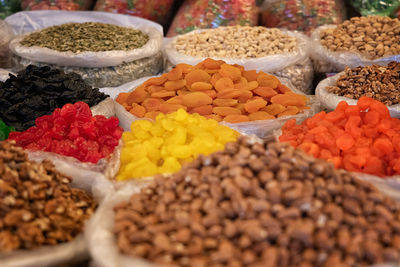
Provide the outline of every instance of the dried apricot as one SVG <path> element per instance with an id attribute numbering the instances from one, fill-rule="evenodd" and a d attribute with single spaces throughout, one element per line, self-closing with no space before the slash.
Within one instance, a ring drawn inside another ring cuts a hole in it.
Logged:
<path id="1" fill-rule="evenodd" d="M 129 112 L 135 116 L 141 118 L 145 115 L 146 111 L 146 109 L 142 106 L 138 104 L 134 103 L 133 102 L 132 107 Z"/>
<path id="2" fill-rule="evenodd" d="M 248 113 L 252 113 L 257 111 L 266 106 L 267 103 L 268 102 L 261 98 L 257 98 L 257 99 L 250 100 L 244 104 L 245 109 Z"/>
<path id="3" fill-rule="evenodd" d="M 284 93 L 283 94 L 287 92 L 291 92 L 291 89 L 285 85 L 280 83 L 277 87 L 277 89 L 280 93 Z"/>
<path id="4" fill-rule="evenodd" d="M 235 83 L 234 86 L 235 89 L 244 90 L 248 89 L 247 88 L 247 84 L 248 84 L 247 80 L 243 77 L 241 77 L 240 80 Z"/>
<path id="5" fill-rule="evenodd" d="M 150 95 L 146 92 L 146 91 L 144 86 L 140 86 L 130 93 L 126 100 L 126 102 L 128 105 L 132 105 L 134 103 L 140 103 Z"/>
<path id="6" fill-rule="evenodd" d="M 151 97 L 157 98 L 172 97 L 176 95 L 176 93 L 177 92 L 173 91 L 161 90 L 163 91 L 156 92 L 151 94 Z"/>
<path id="7" fill-rule="evenodd" d="M 162 90 L 165 90 L 164 86 L 150 85 L 152 86 L 147 87 L 147 89 L 146 89 L 148 93 L 152 94 L 153 93 L 158 92 Z"/>
<path id="8" fill-rule="evenodd" d="M 281 113 L 286 110 L 286 109 L 287 108 L 280 104 L 270 104 L 263 108 L 262 109 L 262 110 L 267 112 L 272 115 L 275 116 Z"/>
<path id="9" fill-rule="evenodd" d="M 229 89 L 227 90 L 221 91 L 217 93 L 217 98 L 236 98 L 238 97 L 243 93 L 239 90 L 233 89 Z"/>
<path id="10" fill-rule="evenodd" d="M 275 104 L 280 104 L 287 107 L 288 106 L 305 106 L 306 104 L 306 99 L 305 97 L 298 94 L 288 92 L 284 94 L 279 94 L 274 96 L 271 98 L 271 102 Z"/>
<path id="11" fill-rule="evenodd" d="M 127 104 L 128 103 L 123 103 L 122 106 L 128 111 L 130 111 L 132 108 L 132 106 Z"/>
<path id="12" fill-rule="evenodd" d="M 123 92 L 119 94 L 116 99 L 116 102 L 122 105 L 124 103 L 125 103 L 129 95 L 129 93 L 125 93 Z"/>
<path id="13" fill-rule="evenodd" d="M 279 117 L 293 115 L 294 115 L 298 114 L 300 110 L 296 107 L 298 106 L 288 106 L 285 111 L 284 111 L 277 116 Z"/>
<path id="14" fill-rule="evenodd" d="M 212 98 L 206 94 L 202 92 L 193 92 L 183 96 L 183 104 L 188 107 L 197 107 L 205 105 L 208 105 L 212 103 Z"/>
<path id="15" fill-rule="evenodd" d="M 213 99 L 217 97 L 217 92 L 214 90 L 208 90 L 204 91 L 201 91 L 206 94 L 212 98 L 213 98 Z"/>
<path id="16" fill-rule="evenodd" d="M 253 81 L 257 81 L 257 79 L 258 75 L 256 70 L 250 70 L 246 71 L 243 71 L 243 75 L 247 80 L 249 82 Z"/>
<path id="17" fill-rule="evenodd" d="M 193 66 L 188 64 L 182 63 L 178 64 L 177 63 L 176 68 L 182 69 L 181 70 L 184 75 L 185 74 L 186 74 L 193 70 L 194 68 Z"/>
<path id="18" fill-rule="evenodd" d="M 212 85 L 212 84 L 205 82 L 196 82 L 191 85 L 191 90 L 194 91 L 200 91 L 211 90 L 213 86 Z"/>
<path id="19" fill-rule="evenodd" d="M 176 111 L 181 108 L 185 110 L 186 112 L 187 108 L 187 107 L 183 105 L 177 104 L 172 104 L 162 103 L 160 106 L 160 110 L 161 112 L 167 114 Z"/>
<path id="20" fill-rule="evenodd" d="M 222 120 L 222 117 L 219 115 L 213 114 L 209 114 L 211 115 L 205 115 L 203 116 L 209 119 L 213 119 L 219 122 L 223 121 Z"/>
<path id="21" fill-rule="evenodd" d="M 178 95 L 178 96 L 173 97 L 165 101 L 165 103 L 170 104 L 183 104 L 183 97 L 182 95 Z"/>
<path id="22" fill-rule="evenodd" d="M 253 90 L 257 88 L 258 86 L 259 88 L 259 85 L 257 81 L 250 81 L 252 82 L 248 82 L 246 88 L 244 89 L 249 90 Z"/>
<path id="23" fill-rule="evenodd" d="M 204 66 L 208 69 L 219 69 L 221 65 L 225 63 L 224 61 L 220 60 L 216 60 L 209 58 L 208 58 L 203 61 Z"/>
<path id="24" fill-rule="evenodd" d="M 244 107 L 244 103 L 239 103 L 233 107 L 241 111 L 242 114 L 245 114 L 246 112 L 245 108 Z"/>
<path id="25" fill-rule="evenodd" d="M 210 83 L 215 87 L 217 81 L 223 77 L 218 73 L 214 73 L 216 74 L 213 74 L 210 80 Z"/>
<path id="26" fill-rule="evenodd" d="M 241 103 L 245 103 L 250 99 L 253 97 L 253 93 L 251 91 L 247 90 L 242 90 L 240 91 L 241 93 L 239 97 L 238 96 L 238 101 Z"/>
<path id="27" fill-rule="evenodd" d="M 165 82 L 164 86 L 166 90 L 171 91 L 175 91 L 179 89 L 180 89 L 186 85 L 186 80 L 182 79 L 180 80 L 169 81 Z"/>
<path id="28" fill-rule="evenodd" d="M 232 80 L 228 77 L 222 77 L 215 83 L 215 87 L 216 91 L 223 91 L 229 89 L 234 89 L 234 84 Z"/>
<path id="29" fill-rule="evenodd" d="M 260 73 L 257 78 L 257 82 L 259 83 L 259 86 L 263 86 L 270 87 L 274 89 L 280 84 L 280 82 L 275 76 L 263 73 L 264 72 L 260 72 Z"/>
<path id="30" fill-rule="evenodd" d="M 213 100 L 213 105 L 217 106 L 228 107 L 235 106 L 238 102 L 238 100 L 232 99 L 224 99 L 218 98 Z"/>
<path id="31" fill-rule="evenodd" d="M 255 89 L 254 88 L 253 93 L 254 93 L 260 96 L 268 98 L 272 97 L 278 94 L 273 88 L 269 87 L 259 87 Z"/>
<path id="32" fill-rule="evenodd" d="M 214 108 L 210 105 L 202 105 L 204 106 L 195 107 L 189 110 L 190 113 L 197 113 L 204 116 L 205 115 L 211 115 L 212 113 L 212 108 Z"/>
<path id="33" fill-rule="evenodd" d="M 159 85 L 157 86 L 164 84 L 167 80 L 167 78 L 166 74 L 164 74 L 159 77 L 155 77 L 151 78 L 144 83 L 145 86 L 155 85 Z"/>
<path id="34" fill-rule="evenodd" d="M 215 114 L 222 116 L 235 115 L 235 114 L 240 115 L 241 113 L 242 112 L 238 109 L 231 107 L 214 107 L 212 111 Z"/>
<path id="35" fill-rule="evenodd" d="M 180 89 L 182 90 L 177 90 L 177 92 L 178 96 L 182 96 L 190 93 L 191 92 L 186 90 Z"/>
<path id="36" fill-rule="evenodd" d="M 176 67 L 174 68 L 170 71 L 167 73 L 166 74 L 167 79 L 170 81 L 175 81 L 181 79 L 182 79 L 182 74 L 183 76 L 182 69 L 180 67 Z"/>
<path id="37" fill-rule="evenodd" d="M 156 98 L 147 98 L 142 102 L 142 106 L 145 107 L 148 112 L 153 111 L 158 111 L 159 109 L 159 107 L 163 101 L 162 99 Z"/>
<path id="38" fill-rule="evenodd" d="M 225 121 L 231 123 L 237 123 L 246 122 L 250 121 L 250 118 L 248 116 L 244 115 L 229 115 L 225 117 L 224 117 L 223 121 Z"/>
<path id="39" fill-rule="evenodd" d="M 149 118 L 153 120 L 155 120 L 159 113 L 160 114 L 162 113 L 159 111 L 149 111 L 151 112 L 147 112 L 144 116 L 145 118 Z"/>
<path id="40" fill-rule="evenodd" d="M 259 111 L 249 114 L 249 117 L 251 121 L 260 120 L 264 120 L 275 119 L 275 116 L 272 115 L 267 112 L 263 111 Z"/>
<path id="41" fill-rule="evenodd" d="M 224 63 L 226 64 L 222 64 L 220 69 L 219 72 L 223 77 L 227 77 L 231 79 L 231 80 L 235 82 L 240 80 L 241 76 L 241 70 L 238 68 L 231 65 Z"/>
<path id="42" fill-rule="evenodd" d="M 209 82 L 211 78 L 211 77 L 208 73 L 203 70 L 199 69 L 194 69 L 185 76 L 186 84 L 188 87 L 189 89 L 193 83 L 198 82 Z"/>

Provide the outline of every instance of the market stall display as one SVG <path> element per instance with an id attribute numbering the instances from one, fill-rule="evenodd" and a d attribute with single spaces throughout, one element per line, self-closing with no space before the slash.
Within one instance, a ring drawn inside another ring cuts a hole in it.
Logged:
<path id="1" fill-rule="evenodd" d="M 144 76 L 158 74 L 162 69 L 163 64 L 161 51 L 162 41 L 162 26 L 140 18 L 109 14 L 102 12 L 71 12 L 61 11 L 57 12 L 45 11 L 23 12 L 6 19 L 11 22 L 13 27 L 20 35 L 12 40 L 10 47 L 14 56 L 14 70 L 18 71 L 22 67 L 31 64 L 42 66 L 46 65 L 62 69 L 68 73 L 76 71 L 90 84 L 97 87 L 117 86 Z M 30 22 L 40 14 L 48 20 L 42 20 L 39 25 Z M 19 29 L 18 19 L 26 20 L 26 25 L 23 29 Z"/>
<path id="2" fill-rule="evenodd" d="M 373 65 L 363 67 L 347 68 L 342 72 L 336 75 L 326 79 L 320 82 L 317 87 L 316 92 L 317 97 L 324 108 L 331 110 L 335 109 L 340 101 L 345 101 L 349 104 L 356 104 L 356 102 L 360 97 L 365 96 L 371 97 L 386 104 L 392 116 L 397 118 L 400 117 L 400 109 L 398 93 L 398 89 L 400 86 L 400 79 L 399 75 L 400 69 L 400 63 L 396 62 L 390 62 L 387 66 Z"/>
<path id="3" fill-rule="evenodd" d="M 237 25 L 246 26 L 256 26 L 258 23 L 258 10 L 255 0 L 219 0 L 215 1 L 201 0 L 186 0 L 184 2 L 173 20 L 168 32 L 169 37 L 175 36 L 180 34 L 184 34 L 197 29 L 217 28 L 221 26 L 233 26 Z"/>
<path id="4" fill-rule="evenodd" d="M 84 82 L 79 75 L 72 73 L 66 74 L 60 70 L 47 67 L 28 66 L 25 70 L 21 71 L 17 76 L 12 75 L 4 82 L 0 82 L 0 118 L 7 124 L 14 127 L 19 131 L 23 131 L 34 125 L 36 118 L 52 113 L 56 108 L 60 108 L 69 103 L 74 103 L 80 101 L 87 103 L 90 107 L 94 107 L 106 100 L 108 96 L 100 92 L 98 88 L 93 88 Z"/>
<path id="5" fill-rule="evenodd" d="M 61 108 L 56 108 L 51 115 L 46 115 L 35 119 L 35 125 L 22 132 L 12 132 L 9 136 L 9 140 L 15 140 L 17 145 L 29 150 L 39 150 L 56 153 L 61 155 L 73 157 L 82 162 L 98 163 L 100 159 L 109 157 L 117 146 L 122 135 L 123 129 L 118 126 L 119 120 L 115 117 L 107 118 L 101 115 L 93 116 L 89 106 L 83 102 L 77 102 L 74 104 L 66 104 Z"/>
<path id="6" fill-rule="evenodd" d="M 21 0 L 21 8 L 24 10 L 63 10 L 70 11 L 85 10 L 89 10 L 92 6 L 94 1 L 92 0 Z"/>
<path id="7" fill-rule="evenodd" d="M 343 71 L 346 66 L 353 68 L 354 67 L 375 64 L 386 64 L 392 61 L 398 61 L 400 56 L 400 20 L 387 17 L 375 16 L 369 16 L 365 17 L 358 17 L 352 18 L 337 26 L 326 25 L 318 28 L 312 33 L 313 52 L 311 56 L 315 62 L 315 70 L 319 72 Z"/>
<path id="8" fill-rule="evenodd" d="M 346 18 L 345 6 L 343 0 L 317 0 L 307 1 L 303 0 L 297 1 L 286 0 L 282 1 L 272 0 L 265 0 L 261 8 L 262 12 L 262 16 L 261 25 L 268 27 L 274 27 L 305 32 L 306 34 L 310 34 L 314 29 L 322 25 L 331 24 L 341 24 Z"/>
<path id="9" fill-rule="evenodd" d="M 273 28 L 242 26 L 231 26 L 229 27 L 219 27 L 215 29 L 199 30 L 175 37 L 166 46 L 165 51 L 168 61 L 173 65 L 183 63 L 194 65 L 209 57 L 223 60 L 231 64 L 239 64 L 248 69 L 255 69 L 275 74 L 278 73 L 287 78 L 300 90 L 306 93 L 310 93 L 313 74 L 312 65 L 308 58 L 309 44 L 308 39 L 300 33 L 296 32 L 283 31 Z"/>
<path id="10" fill-rule="evenodd" d="M 167 115 L 160 114 L 153 123 L 146 120 L 138 120 L 132 123 L 131 128 L 131 132 L 125 132 L 122 137 L 124 144 L 121 153 L 121 166 L 118 174 L 116 178 L 119 181 L 135 178 L 145 178 L 153 176 L 157 174 L 169 174 L 179 171 L 184 163 L 189 162 L 201 154 L 207 155 L 219 150 L 223 150 L 225 143 L 235 141 L 239 134 L 235 131 L 225 126 L 220 125 L 214 120 L 205 118 L 197 114 L 189 114 L 182 109 Z"/>
<path id="11" fill-rule="evenodd" d="M 151 20 L 156 22 L 162 25 L 166 25 L 169 21 L 172 14 L 171 6 L 172 6 L 175 0 L 134 0 L 136 1 L 128 0 L 97 0 L 95 5 L 94 10 L 100 11 L 104 11 L 129 15 L 136 16 Z"/>
<path id="12" fill-rule="evenodd" d="M 350 3 L 362 16 L 372 15 L 389 16 L 393 14 L 400 6 L 400 2 L 397 0 L 351 0 Z"/>
<path id="13" fill-rule="evenodd" d="M 1 20 L 0 21 L 0 36 L 2 36 L 1 40 L 0 41 L 0 68 L 6 68 L 10 67 L 10 63 L 11 63 L 10 59 L 11 55 L 9 48 L 9 43 L 13 37 L 14 35 L 11 28 L 10 27 L 5 21 Z"/>
<path id="14" fill-rule="evenodd" d="M 391 117 L 388 109 L 383 103 L 368 97 L 362 97 L 358 100 L 357 105 L 348 105 L 345 101 L 340 102 L 334 111 L 327 113 L 323 111 L 306 120 L 298 126 L 294 120 L 287 121 L 282 129 L 282 134 L 278 139 L 283 142 L 289 142 L 292 146 L 297 147 L 316 157 L 324 159 L 333 163 L 336 168 L 342 168 L 350 171 L 371 174 L 382 177 L 400 174 L 400 160 L 398 156 L 400 140 L 400 120 Z"/>
<path id="15" fill-rule="evenodd" d="M 331 164 L 315 159 L 283 143 L 254 143 L 242 137 L 236 142 L 228 143 L 224 151 L 198 158 L 168 179 L 160 177 L 139 192 L 131 188 L 132 195 L 128 190 L 122 190 L 103 204 L 94 218 L 88 233 L 90 250 L 96 264 L 103 266 L 148 266 L 155 264 L 167 266 L 308 266 L 371 265 L 377 263 L 391 263 L 399 261 L 399 205 L 393 200 L 385 196 L 370 184 L 346 172 L 335 170 Z"/>

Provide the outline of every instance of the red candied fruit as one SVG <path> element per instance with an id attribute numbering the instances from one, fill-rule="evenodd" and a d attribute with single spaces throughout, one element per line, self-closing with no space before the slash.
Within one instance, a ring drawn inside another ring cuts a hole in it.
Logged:
<path id="1" fill-rule="evenodd" d="M 89 107 L 85 102 L 78 102 L 77 103 L 64 105 L 61 109 L 57 108 L 51 115 L 47 115 L 40 117 L 35 120 L 36 125 L 23 132 L 11 132 L 9 136 L 9 140 L 15 140 L 18 145 L 31 150 L 40 150 L 73 157 L 83 162 L 97 163 L 102 158 L 108 157 L 114 150 L 118 143 L 123 131 L 119 124 L 118 118 L 112 117 L 108 119 L 101 115 L 93 116 Z"/>

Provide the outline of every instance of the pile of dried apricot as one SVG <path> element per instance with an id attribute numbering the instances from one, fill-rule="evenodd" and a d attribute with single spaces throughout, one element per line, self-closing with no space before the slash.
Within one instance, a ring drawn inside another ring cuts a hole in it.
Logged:
<path id="1" fill-rule="evenodd" d="M 222 59 L 217 61 L 209 58 L 194 66 L 183 64 L 179 64 L 169 72 L 155 78 L 151 78 L 131 92 L 119 94 L 116 101 L 122 105 L 132 114 L 140 118 L 144 117 L 154 119 L 160 113 L 171 113 L 181 108 L 190 113 L 196 113 L 220 121 L 235 123 L 259 120 L 266 120 L 288 115 L 295 115 L 307 108 L 306 104 L 307 100 L 306 96 L 294 93 L 286 86 L 282 84 L 275 76 L 253 70 L 246 71 L 243 66 L 226 64 Z"/>

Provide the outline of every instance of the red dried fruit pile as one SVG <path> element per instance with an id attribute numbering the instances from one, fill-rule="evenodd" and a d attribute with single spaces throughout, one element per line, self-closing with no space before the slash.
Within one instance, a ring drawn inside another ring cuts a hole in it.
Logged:
<path id="1" fill-rule="evenodd" d="M 290 120 L 286 122 L 282 129 L 282 134 L 278 139 L 283 142 L 288 142 L 293 146 L 301 149 L 315 157 L 324 159 L 333 162 L 336 168 L 341 168 L 351 171 L 367 173 L 379 176 L 391 176 L 396 174 L 400 174 L 400 120 L 391 117 L 388 109 L 383 103 L 368 97 L 362 97 L 358 100 L 357 105 L 348 105 L 345 101 L 340 102 L 335 110 L 329 113 L 321 112 L 306 120 L 298 126 L 295 120 Z"/>
<path id="2" fill-rule="evenodd" d="M 18 145 L 30 150 L 41 150 L 45 151 L 73 157 L 83 162 L 89 162 L 96 163 L 102 158 L 109 156 L 117 145 L 122 135 L 123 129 L 118 126 L 119 120 L 115 117 L 107 118 L 101 115 L 93 116 L 89 107 L 85 102 L 78 102 L 74 104 L 67 104 L 60 108 L 55 109 L 51 115 L 47 115 L 37 118 L 35 121 L 36 126 L 31 127 L 23 132 L 12 132 L 9 136 L 9 140 L 15 140 Z"/>

